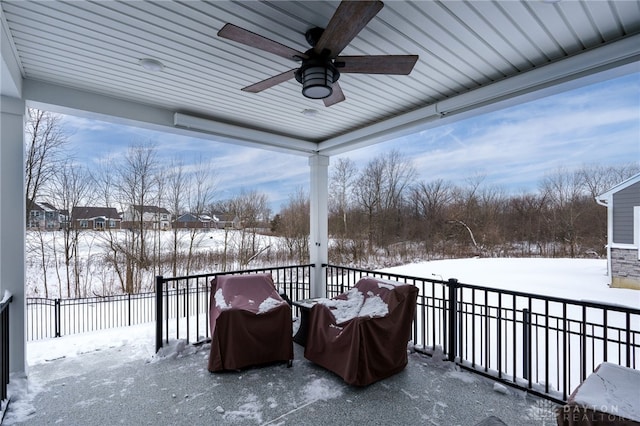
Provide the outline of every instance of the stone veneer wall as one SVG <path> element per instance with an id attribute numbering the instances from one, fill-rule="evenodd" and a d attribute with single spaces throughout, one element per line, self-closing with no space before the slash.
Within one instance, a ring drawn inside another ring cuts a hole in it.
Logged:
<path id="1" fill-rule="evenodd" d="M 612 269 L 611 273 L 612 279 L 611 287 L 624 288 L 640 289 L 640 261 L 638 258 L 638 249 L 629 249 L 611 248 L 611 265 Z"/>

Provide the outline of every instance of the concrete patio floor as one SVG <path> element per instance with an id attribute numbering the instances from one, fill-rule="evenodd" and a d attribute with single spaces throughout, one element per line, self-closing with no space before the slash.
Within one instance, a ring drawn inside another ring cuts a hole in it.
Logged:
<path id="1" fill-rule="evenodd" d="M 131 358 L 125 346 L 86 353 L 76 357 L 59 359 L 36 365 L 30 369 L 31 414 L 17 418 L 11 414 L 10 405 L 5 424 L 46 425 L 53 424 L 76 425 L 122 424 L 127 425 L 210 425 L 214 424 L 335 425 L 474 425 L 493 415 L 509 425 L 555 425 L 554 404 L 518 390 L 495 387 L 491 380 L 456 368 L 453 364 L 439 361 L 417 353 L 410 354 L 408 367 L 397 375 L 364 388 L 347 386 L 340 378 L 304 359 L 302 347 L 294 343 L 295 359 L 292 368 L 278 364 L 236 372 L 213 374 L 206 370 L 209 346 L 179 348 L 165 357 Z"/>

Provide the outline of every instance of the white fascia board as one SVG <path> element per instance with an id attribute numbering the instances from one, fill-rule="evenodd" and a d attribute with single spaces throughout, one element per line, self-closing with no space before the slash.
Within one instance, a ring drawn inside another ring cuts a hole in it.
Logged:
<path id="1" fill-rule="evenodd" d="M 177 127 L 205 133 L 216 137 L 220 139 L 227 139 L 255 144 L 260 147 L 265 148 L 285 149 L 289 152 L 300 153 L 307 155 L 313 154 L 317 151 L 318 147 L 316 143 L 264 131 L 247 128 L 217 121 L 211 119 L 198 117 L 182 113 L 176 112 L 174 115 L 174 125 Z"/>
<path id="2" fill-rule="evenodd" d="M 19 62 L 14 43 L 5 18 L 4 13 L 0 6 L 0 95 L 10 97 L 21 98 L 22 90 L 22 71 L 20 62 Z"/>
<path id="3" fill-rule="evenodd" d="M 232 144 L 240 145 L 308 156 L 317 150 L 317 143 L 285 137 L 279 135 L 186 115 L 162 108 L 67 87 L 26 79 L 24 83 L 24 98 L 29 106 L 48 111 L 148 129 L 168 133 Z M 177 126 L 177 116 L 183 125 Z"/>
<path id="4" fill-rule="evenodd" d="M 318 144 L 318 152 L 323 155 L 334 155 L 393 139 L 402 136 L 414 133 L 420 126 L 424 126 L 428 123 L 434 122 L 438 120 L 440 116 L 435 105 L 431 105 L 378 123 L 323 141 Z"/>
<path id="5" fill-rule="evenodd" d="M 616 185 L 601 195 L 597 196 L 597 200 L 601 200 L 603 201 L 608 200 L 610 201 L 614 194 L 618 192 L 623 189 L 640 182 L 640 173 L 635 175 Z"/>
<path id="6" fill-rule="evenodd" d="M 319 152 L 326 155 L 340 153 L 431 128 L 538 99 L 640 71 L 640 35 L 635 35 L 595 49 L 564 59 L 439 102 L 409 113 L 324 141 L 319 144 Z"/>

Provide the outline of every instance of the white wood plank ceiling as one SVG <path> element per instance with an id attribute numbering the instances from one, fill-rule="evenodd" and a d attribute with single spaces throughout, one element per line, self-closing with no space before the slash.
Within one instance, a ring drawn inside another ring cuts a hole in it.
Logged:
<path id="1" fill-rule="evenodd" d="M 640 33 L 640 1 L 389 1 L 341 53 L 345 55 L 376 55 L 417 54 L 420 58 L 409 76 L 343 74 L 339 80 L 347 100 L 328 108 L 320 101 L 303 98 L 300 84 L 293 79 L 257 94 L 240 91 L 243 87 L 296 67 L 296 62 L 216 36 L 225 22 L 234 24 L 303 52 L 309 49 L 303 33 L 312 26 L 325 26 L 340 3 L 335 1 L 277 1 L 273 2 L 185 1 L 23 1 L 3 0 L 0 4 L 13 51 L 24 81 L 59 86 L 214 120 L 221 123 L 302 140 L 314 144 L 333 140 L 352 139 L 367 129 L 414 121 L 430 106 L 521 76 L 549 65 L 620 41 L 637 40 Z M 165 64 L 161 72 L 150 72 L 140 67 L 141 58 L 153 58 Z M 638 61 L 638 48 L 629 50 L 613 60 L 623 63 Z M 582 74 L 598 67 L 597 60 L 576 72 Z M 317 110 L 315 117 L 303 114 L 304 110 Z"/>

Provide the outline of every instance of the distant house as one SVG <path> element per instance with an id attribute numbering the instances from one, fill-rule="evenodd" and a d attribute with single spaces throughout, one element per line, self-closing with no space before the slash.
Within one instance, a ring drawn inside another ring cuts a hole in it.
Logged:
<path id="1" fill-rule="evenodd" d="M 75 229 L 98 230 L 117 229 L 121 229 L 121 217 L 115 208 L 103 207 L 73 207 L 71 218 L 72 227 Z"/>
<path id="2" fill-rule="evenodd" d="M 54 230 L 58 230 L 65 226 L 68 221 L 68 213 L 62 210 L 56 208 L 48 202 L 38 202 L 40 203 L 33 202 L 31 207 L 27 224 L 27 229 Z"/>
<path id="3" fill-rule="evenodd" d="M 608 224 L 607 229 L 608 237 L 607 252 L 610 283 L 612 287 L 616 287 L 640 289 L 640 174 L 637 174 L 595 198 L 598 203 L 607 207 L 608 211 Z"/>
<path id="4" fill-rule="evenodd" d="M 215 228 L 214 222 L 210 216 L 203 214 L 184 213 L 177 218 L 174 222 L 174 228 L 181 229 L 206 229 Z"/>
<path id="5" fill-rule="evenodd" d="M 151 206 L 131 205 L 123 214 L 123 220 L 122 227 L 126 229 L 129 228 L 139 228 L 141 218 L 145 229 L 155 229 L 166 230 L 170 228 L 171 224 L 171 214 L 167 209 L 156 206 Z"/>
<path id="6" fill-rule="evenodd" d="M 213 213 L 212 218 L 214 225 L 215 229 L 241 229 L 241 222 L 239 218 L 235 215 L 231 214 L 219 213 Z"/>
<path id="7" fill-rule="evenodd" d="M 206 229 L 241 229 L 241 222 L 237 216 L 229 214 L 215 213 L 211 215 L 205 214 L 184 213 L 175 220 L 173 226 L 179 229 L 191 228 Z"/>

